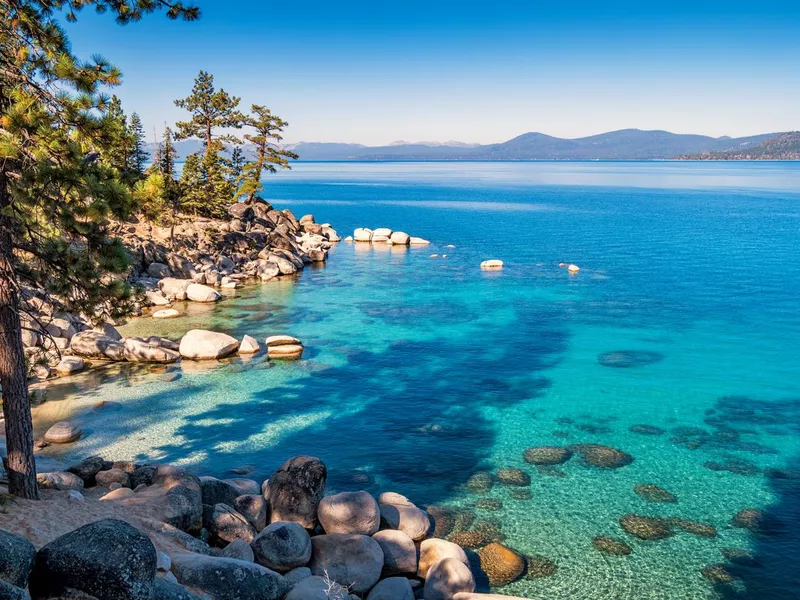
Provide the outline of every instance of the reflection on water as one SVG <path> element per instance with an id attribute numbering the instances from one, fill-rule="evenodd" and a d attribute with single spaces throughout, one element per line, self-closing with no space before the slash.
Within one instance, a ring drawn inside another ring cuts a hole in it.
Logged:
<path id="1" fill-rule="evenodd" d="M 529 597 L 581 600 L 708 598 L 784 599 L 800 596 L 796 565 L 800 439 L 799 335 L 800 235 L 795 221 L 774 216 L 796 212 L 800 195 L 776 192 L 798 182 L 798 166 L 624 163 L 382 164 L 306 164 L 270 180 L 270 193 L 284 204 L 333 223 L 344 236 L 357 226 L 391 226 L 433 240 L 431 247 L 415 248 L 339 243 L 325 268 L 307 269 L 301 277 L 245 287 L 215 307 L 182 304 L 183 317 L 169 320 L 138 319 L 122 327 L 127 335 L 162 335 L 175 339 L 198 326 L 256 338 L 285 332 L 300 337 L 308 349 L 299 363 L 268 362 L 263 355 L 164 367 L 113 366 L 51 385 L 46 403 L 35 408 L 38 435 L 50 422 L 73 415 L 88 434 L 73 446 L 44 450 L 67 458 L 101 452 L 107 457 L 179 462 L 219 476 L 245 463 L 256 467 L 254 477 L 265 477 L 290 454 L 321 455 L 331 470 L 331 489 L 395 490 L 437 507 L 461 539 L 497 539 L 533 559 L 528 576 L 497 591 Z M 573 455 L 558 465 L 533 464 L 525 450 L 540 446 L 570 447 Z M 756 509 L 779 528 L 738 527 L 734 516 L 743 509 Z M 631 553 L 614 556 L 596 549 L 598 535 L 622 541 Z M 503 271 L 483 272 L 477 266 L 488 257 L 505 260 Z M 570 277 L 559 262 L 576 262 L 582 271 Z M 677 502 L 656 502 L 659 489 L 677 498 Z M 570 179 L 568 186 L 542 184 L 547 178 Z M 549 210 L 507 210 L 517 206 L 545 206 Z M 474 472 L 499 473 L 506 484 Z"/>

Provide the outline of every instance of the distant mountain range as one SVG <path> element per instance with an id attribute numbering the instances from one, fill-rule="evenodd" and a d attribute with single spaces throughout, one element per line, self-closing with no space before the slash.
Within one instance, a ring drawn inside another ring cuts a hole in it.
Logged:
<path id="1" fill-rule="evenodd" d="M 720 152 L 706 152 L 699 154 L 683 156 L 679 158 L 690 160 L 800 160 L 800 132 L 796 131 L 777 135 L 756 145 Z"/>
<path id="2" fill-rule="evenodd" d="M 524 134 L 503 143 L 483 145 L 454 142 L 398 142 L 385 146 L 369 146 L 348 143 L 304 142 L 287 146 L 299 155 L 301 161 L 461 160 L 659 160 L 694 157 L 701 158 L 714 155 L 729 156 L 734 160 L 765 144 L 776 144 L 784 136 L 800 135 L 789 133 L 771 133 L 739 138 L 721 137 L 717 138 L 688 134 L 676 134 L 665 131 L 647 131 L 635 129 L 627 129 L 574 139 L 565 139 L 534 132 Z M 200 140 L 184 140 L 175 144 L 180 158 L 203 149 Z"/>

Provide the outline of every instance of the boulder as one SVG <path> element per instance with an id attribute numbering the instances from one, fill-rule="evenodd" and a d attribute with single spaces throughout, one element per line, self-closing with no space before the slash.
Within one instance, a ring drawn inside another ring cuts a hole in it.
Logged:
<path id="1" fill-rule="evenodd" d="M 181 316 L 181 314 L 178 310 L 174 309 L 164 309 L 162 310 L 156 311 L 152 313 L 152 317 L 158 319 L 164 319 L 173 318 Z"/>
<path id="2" fill-rule="evenodd" d="M 379 495 L 378 500 L 378 505 L 389 504 L 394 505 L 398 505 L 415 506 L 415 504 L 405 496 L 401 494 L 394 492 L 384 492 Z"/>
<path id="3" fill-rule="evenodd" d="M 107 487 L 114 483 L 118 483 L 123 487 L 130 487 L 130 475 L 121 469 L 112 468 L 112 469 L 101 471 L 96 475 L 96 482 L 98 486 Z"/>
<path id="4" fill-rule="evenodd" d="M 171 580 L 166 577 L 159 577 L 154 580 L 152 588 L 152 595 L 150 600 L 197 600 L 196 596 L 190 593 L 182 586 L 176 582 Z M 169 572 L 167 576 L 175 577 Z"/>
<path id="5" fill-rule="evenodd" d="M 224 357 L 234 352 L 238 349 L 238 341 L 234 338 L 226 334 L 204 330 L 195 329 L 186 333 L 181 340 L 180 345 L 180 353 L 182 357 L 191 359 L 200 360 L 216 359 Z"/>
<path id="6" fill-rule="evenodd" d="M 289 588 L 290 589 L 305 579 L 312 577 L 312 574 L 309 568 L 305 567 L 299 567 L 287 572 L 284 576 L 286 581 Z"/>
<path id="7" fill-rule="evenodd" d="M 66 470 L 80 477 L 84 482 L 88 486 L 94 485 L 96 476 L 101 470 L 105 470 L 112 467 L 113 463 L 105 460 L 100 456 L 90 456 L 70 466 Z"/>
<path id="8" fill-rule="evenodd" d="M 363 593 L 372 588 L 379 579 L 384 561 L 383 553 L 379 544 L 368 536 L 353 534 L 328 534 L 312 537 L 312 555 L 309 567 L 314 575 L 325 576 L 356 593 Z"/>
<path id="9" fill-rule="evenodd" d="M 147 271 L 148 275 L 156 279 L 161 279 L 173 276 L 172 275 L 169 266 L 163 263 L 153 262 L 148 266 Z"/>
<path id="10" fill-rule="evenodd" d="M 255 215 L 253 210 L 251 206 L 247 204 L 241 202 L 237 202 L 231 206 L 228 210 L 229 214 L 235 219 L 242 221 L 247 221 L 252 220 Z"/>
<path id="11" fill-rule="evenodd" d="M 372 235 L 373 241 L 376 236 L 388 239 L 392 235 L 393 231 L 389 228 L 382 227 L 384 228 L 377 228 L 372 231 Z"/>
<path id="12" fill-rule="evenodd" d="M 226 481 L 221 480 L 210 476 L 202 476 L 199 479 L 201 489 L 202 503 L 206 505 L 212 506 L 216 504 L 224 504 L 233 507 L 238 497 L 242 495 L 239 488 Z"/>
<path id="13" fill-rule="evenodd" d="M 405 532 L 413 541 L 420 541 L 426 538 L 429 534 L 432 528 L 431 520 L 428 513 L 416 507 L 401 505 L 380 505 L 381 524 L 383 528 L 395 529 Z"/>
<path id="14" fill-rule="evenodd" d="M 208 303 L 216 302 L 221 299 L 220 294 L 210 287 L 196 283 L 191 283 L 186 290 L 187 299 L 195 302 Z"/>
<path id="15" fill-rule="evenodd" d="M 135 493 L 132 489 L 128 488 L 120 487 L 114 487 L 113 489 L 104 495 L 99 498 L 98 501 L 118 501 L 127 500 L 135 497 Z"/>
<path id="16" fill-rule="evenodd" d="M 391 577 L 381 581 L 372 589 L 367 597 L 367 600 L 414 600 L 414 593 L 408 579 L 404 577 Z"/>
<path id="17" fill-rule="evenodd" d="M 308 533 L 299 523 L 285 522 L 275 522 L 268 526 L 255 537 L 251 544 L 253 550 L 255 562 L 278 572 L 283 573 L 308 564 L 312 554 L 312 542 Z"/>
<path id="18" fill-rule="evenodd" d="M 353 240 L 356 242 L 370 242 L 373 234 L 372 230 L 365 228 L 356 228 L 353 235 Z"/>
<path id="19" fill-rule="evenodd" d="M 122 340 L 122 336 L 116 328 L 110 323 L 104 322 L 94 327 L 94 330 L 114 340 L 118 341 Z"/>
<path id="20" fill-rule="evenodd" d="M 79 372 L 83 370 L 85 366 L 85 362 L 81 357 L 75 356 L 64 356 L 55 368 L 58 374 L 64 376 Z"/>
<path id="21" fill-rule="evenodd" d="M 380 235 L 373 233 L 373 234 L 371 238 L 371 242 L 374 244 L 384 244 L 390 241 L 389 237 L 384 235 Z"/>
<path id="22" fill-rule="evenodd" d="M 81 527 L 54 540 L 39 550 L 30 579 L 30 590 L 32 598 L 49 598 L 67 594 L 70 589 L 77 590 L 100 600 L 150 600 L 151 588 L 156 572 L 156 550 L 148 537 L 126 522 L 114 519 L 104 519 Z"/>
<path id="23" fill-rule="evenodd" d="M 470 566 L 465 551 L 458 545 L 449 541 L 437 538 L 431 538 L 422 541 L 419 547 L 419 562 L 417 574 L 424 579 L 427 578 L 428 571 L 437 563 L 446 558 L 452 558 L 460 561 L 467 566 Z"/>
<path id="24" fill-rule="evenodd" d="M 257 481 L 246 478 L 226 478 L 228 479 L 221 480 L 231 486 L 238 491 L 238 495 L 257 494 L 261 494 L 261 486 Z"/>
<path id="25" fill-rule="evenodd" d="M 244 517 L 253 528 L 258 532 L 264 529 L 267 523 L 267 501 L 259 494 L 248 494 L 237 497 L 234 502 L 233 508 Z"/>
<path id="26" fill-rule="evenodd" d="M 318 509 L 318 520 L 326 533 L 345 533 L 371 535 L 378 531 L 380 523 L 380 514 L 377 501 L 367 492 L 363 491 L 343 492 L 325 497 L 320 501 Z"/>
<path id="27" fill-rule="evenodd" d="M 69 421 L 60 421 L 49 428 L 44 435 L 44 441 L 51 443 L 70 443 L 79 439 L 83 432 L 83 430 L 79 428 L 73 423 Z"/>
<path id="28" fill-rule="evenodd" d="M 471 593 L 475 591 L 475 581 L 469 568 L 460 560 L 453 558 L 446 558 L 436 563 L 429 569 L 424 588 L 424 600 L 451 600 L 456 593 L 463 592 Z"/>
<path id="29" fill-rule="evenodd" d="M 261 348 L 259 342 L 254 338 L 245 334 L 239 346 L 238 353 L 241 354 L 251 354 L 258 353 Z"/>
<path id="30" fill-rule="evenodd" d="M 469 491 L 474 494 L 487 494 L 493 487 L 494 483 L 494 479 L 491 473 L 484 471 L 480 471 L 471 475 L 467 481 L 466 486 Z"/>
<path id="31" fill-rule="evenodd" d="M 23 589 L 13 585 L 1 579 L 0 580 L 0 600 L 30 600 L 30 597 L 27 592 Z"/>
<path id="32" fill-rule="evenodd" d="M 237 539 L 228 544 L 219 554 L 219 556 L 241 560 L 249 562 L 254 562 L 254 554 L 251 545 L 245 541 L 240 539 Z"/>
<path id="33" fill-rule="evenodd" d="M 290 459 L 282 464 L 269 480 L 269 499 L 271 507 L 271 522 L 286 521 L 297 522 L 307 529 L 313 528 L 317 523 L 317 511 L 318 505 L 324 493 L 327 475 L 325 464 L 319 458 L 308 456 L 298 456 Z"/>
<path id="34" fill-rule="evenodd" d="M 255 563 L 229 558 L 208 556 L 199 554 L 178 552 L 172 555 L 172 571 L 182 585 L 199 590 L 213 600 L 277 600 L 283 597 L 287 589 L 287 584 L 281 575 Z"/>
<path id="35" fill-rule="evenodd" d="M 72 353 L 85 358 L 96 359 L 124 360 L 124 347 L 119 341 L 101 333 L 93 330 L 85 330 L 74 335 L 70 342 L 70 349 Z"/>
<path id="36" fill-rule="evenodd" d="M 410 240 L 410 236 L 404 232 L 397 231 L 390 234 L 390 240 L 393 245 L 409 245 Z"/>
<path id="37" fill-rule="evenodd" d="M 148 303 L 153 306 L 168 306 L 170 302 L 163 293 L 159 292 L 151 291 L 145 291 L 145 297 Z"/>
<path id="38" fill-rule="evenodd" d="M 503 268 L 504 264 L 502 260 L 496 259 L 489 259 L 491 260 L 486 260 L 480 263 L 480 268 L 486 270 L 498 270 Z"/>
<path id="39" fill-rule="evenodd" d="M 240 514 L 231 507 L 224 504 L 217 504 L 212 507 L 205 505 L 203 509 L 203 525 L 214 541 L 228 543 L 238 539 L 251 543 L 255 537 L 256 531 L 246 518 Z"/>
<path id="40" fill-rule="evenodd" d="M 417 572 L 417 550 L 412 539 L 402 531 L 388 529 L 376 532 L 372 537 L 382 549 L 384 557 L 383 574 L 388 575 L 411 574 Z"/>
<path id="41" fill-rule="evenodd" d="M 123 343 L 125 359 L 131 362 L 160 363 L 171 363 L 177 361 L 180 357 L 180 353 L 156 344 L 152 344 L 135 338 L 124 338 Z"/>
<path id="42" fill-rule="evenodd" d="M 173 298 L 176 300 L 187 300 L 187 288 L 193 283 L 191 279 L 181 279 L 170 277 L 161 279 L 158 283 L 158 287 L 168 299 Z"/>
<path id="43" fill-rule="evenodd" d="M 589 444 L 576 444 L 568 447 L 568 449 L 580 455 L 583 460 L 586 464 L 600 468 L 614 469 L 626 466 L 633 462 L 634 458 L 629 454 L 614 447 L 591 443 Z"/>
<path id="44" fill-rule="evenodd" d="M 525 560 L 519 553 L 497 542 L 492 542 L 481 549 L 478 553 L 481 569 L 487 576 L 491 585 L 495 587 L 500 587 L 508 584 L 520 577 L 525 569 Z"/>
<path id="45" fill-rule="evenodd" d="M 279 360 L 297 360 L 301 358 L 304 350 L 303 345 L 281 345 L 268 348 L 268 358 Z"/>
<path id="46" fill-rule="evenodd" d="M 24 589 L 28 584 L 29 575 L 33 567 L 36 553 L 35 547 L 26 539 L 4 531 L 0 529 L 0 580 Z M 0 598 L 4 597 L 0 592 Z"/>
<path id="47" fill-rule="evenodd" d="M 302 342 L 298 338 L 288 335 L 274 335 L 266 338 L 265 341 L 265 345 L 269 348 L 284 346 L 302 345 Z"/>
<path id="48" fill-rule="evenodd" d="M 553 446 L 539 446 L 526 449 L 523 454 L 524 461 L 530 464 L 539 465 L 554 465 L 561 464 L 569 460 L 573 455 L 573 451 L 564 448 Z"/>
<path id="49" fill-rule="evenodd" d="M 422 238 L 420 237 L 415 237 L 413 236 L 409 238 L 409 244 L 412 245 L 429 245 L 430 241 Z"/>
<path id="50" fill-rule="evenodd" d="M 328 582 L 323 576 L 310 576 L 300 580 L 292 587 L 290 592 L 286 595 L 285 600 L 349 600 L 349 594 L 346 587 L 341 586 L 335 582 Z"/>

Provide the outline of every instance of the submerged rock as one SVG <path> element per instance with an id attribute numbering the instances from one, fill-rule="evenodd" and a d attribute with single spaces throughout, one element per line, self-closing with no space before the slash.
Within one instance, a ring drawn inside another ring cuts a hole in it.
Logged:
<path id="1" fill-rule="evenodd" d="M 518 486 L 529 486 L 531 482 L 530 476 L 522 470 L 515 468 L 502 468 L 497 471 L 496 476 L 497 481 L 505 485 Z"/>
<path id="2" fill-rule="evenodd" d="M 567 447 L 572 451 L 580 455 L 584 462 L 589 465 L 601 468 L 616 469 L 631 464 L 634 459 L 630 454 L 612 447 L 598 444 L 577 444 Z"/>
<path id="3" fill-rule="evenodd" d="M 700 571 L 703 577 L 712 582 L 718 584 L 729 584 L 734 582 L 736 578 L 729 570 L 727 566 L 723 564 L 716 564 L 705 567 Z"/>
<path id="4" fill-rule="evenodd" d="M 707 538 L 715 538 L 717 535 L 717 530 L 715 526 L 695 521 L 677 518 L 672 518 L 666 520 L 669 525 L 676 527 L 687 533 L 700 537 Z"/>
<path id="5" fill-rule="evenodd" d="M 490 511 L 494 511 L 502 509 L 503 504 L 501 500 L 493 498 L 480 498 L 476 503 L 477 508 Z"/>
<path id="6" fill-rule="evenodd" d="M 537 465 L 554 465 L 561 464 L 567 461 L 574 455 L 570 449 L 553 446 L 537 446 L 525 450 L 523 454 L 523 458 L 527 463 Z"/>
<path id="7" fill-rule="evenodd" d="M 727 561 L 737 565 L 753 567 L 759 565 L 758 560 L 752 552 L 748 550 L 737 548 L 724 548 L 720 551 Z"/>
<path id="8" fill-rule="evenodd" d="M 599 364 L 603 366 L 617 368 L 626 368 L 641 367 L 653 364 L 659 362 L 664 359 L 664 355 L 657 352 L 648 351 L 626 350 L 621 350 L 602 353 L 597 358 Z"/>
<path id="9" fill-rule="evenodd" d="M 487 545 L 478 552 L 481 569 L 487 576 L 492 587 L 500 587 L 508 584 L 520 577 L 523 573 L 525 569 L 525 562 L 522 556 L 514 550 L 496 542 Z"/>
<path id="10" fill-rule="evenodd" d="M 526 564 L 526 579 L 537 579 L 549 577 L 557 573 L 558 567 L 555 562 L 548 558 L 540 555 L 530 555 L 525 558 Z"/>
<path id="11" fill-rule="evenodd" d="M 508 490 L 508 493 L 511 498 L 517 500 L 528 500 L 532 499 L 533 495 L 530 489 L 520 488 L 513 488 Z"/>
<path id="12" fill-rule="evenodd" d="M 479 548 L 485 545 L 490 541 L 484 533 L 477 531 L 459 531 L 452 534 L 448 538 L 448 540 L 466 549 L 474 549 Z"/>
<path id="13" fill-rule="evenodd" d="M 634 488 L 635 493 L 642 498 L 650 502 L 673 503 L 678 502 L 677 497 L 666 490 L 654 484 L 637 484 Z"/>
<path id="14" fill-rule="evenodd" d="M 490 472 L 476 472 L 469 477 L 466 486 L 469 491 L 474 494 L 484 494 L 490 492 L 494 484 L 494 480 Z"/>
<path id="15" fill-rule="evenodd" d="M 667 432 L 662 428 L 650 425 L 642 424 L 638 424 L 630 427 L 629 430 L 630 432 L 639 434 L 644 435 L 662 435 Z"/>
<path id="16" fill-rule="evenodd" d="M 625 556 L 631 554 L 632 550 L 631 546 L 620 539 L 608 536 L 597 536 L 591 541 L 594 548 L 603 553 L 614 556 Z"/>
<path id="17" fill-rule="evenodd" d="M 626 532 L 642 540 L 656 540 L 668 538 L 673 535 L 673 530 L 664 520 L 657 517 L 651 517 L 629 514 L 619 518 L 619 523 Z"/>
<path id="18" fill-rule="evenodd" d="M 417 574 L 424 579 L 426 578 L 429 570 L 440 561 L 446 558 L 454 558 L 469 566 L 469 562 L 465 553 L 461 546 L 453 542 L 441 539 L 431 538 L 432 539 L 423 540 L 419 547 L 419 563 L 417 568 L 415 564 Z"/>

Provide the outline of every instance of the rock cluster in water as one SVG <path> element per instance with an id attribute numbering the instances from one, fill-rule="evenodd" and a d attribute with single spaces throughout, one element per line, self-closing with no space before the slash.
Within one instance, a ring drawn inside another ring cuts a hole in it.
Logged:
<path id="1" fill-rule="evenodd" d="M 0 597 L 16 599 L 31 598 L 82 597 L 104 600 L 190 600 L 194 598 L 236 598 L 244 600 L 307 600 L 330 598 L 380 600 L 456 600 L 460 597 L 477 599 L 473 570 L 498 588 L 520 578 L 527 571 L 529 577 L 546 577 L 556 572 L 555 563 L 542 556 L 526 557 L 501 543 L 498 522 L 475 522 L 458 514 L 458 509 L 421 509 L 403 495 L 387 491 L 376 498 L 363 490 L 326 495 L 327 468 L 316 457 L 300 456 L 285 461 L 263 484 L 247 478 L 222 479 L 198 477 L 181 468 L 163 465 L 108 461 L 94 455 L 69 467 L 66 471 L 40 474 L 42 478 L 60 482 L 80 508 L 84 488 L 99 486 L 109 490 L 99 501 L 148 506 L 155 519 L 146 519 L 136 526 L 120 519 L 102 519 L 64 534 L 39 549 L 17 535 L 0 530 Z M 431 537 L 434 530 L 469 525 L 483 539 L 472 567 L 463 548 L 452 540 Z M 169 541 L 167 554 L 157 551 L 153 540 Z"/>
<path id="2" fill-rule="evenodd" d="M 411 236 L 404 232 L 381 227 L 376 229 L 362 228 L 356 228 L 352 236 L 348 236 L 345 241 L 361 243 L 382 244 L 402 246 L 415 245 L 427 245 L 431 243 L 427 240 L 419 237 Z"/>
<path id="3" fill-rule="evenodd" d="M 248 280 L 266 281 L 281 276 L 294 274 L 310 264 L 325 262 L 330 246 L 341 238 L 329 224 L 318 224 L 311 214 L 298 219 L 288 210 L 279 211 L 261 199 L 231 205 L 228 219 L 189 218 L 174 229 L 174 239 L 169 228 L 127 223 L 118 225 L 114 232 L 127 248 L 131 262 L 129 281 L 142 292 L 142 309 L 158 319 L 179 317 L 181 312 L 172 306 L 175 302 L 213 303 L 222 299 L 225 292 L 235 289 Z M 54 375 L 68 375 L 84 370 L 87 360 L 169 363 L 181 358 L 218 358 L 227 354 L 232 342 L 208 341 L 209 347 L 218 346 L 217 357 L 212 350 L 201 351 L 199 356 L 187 356 L 181 352 L 178 342 L 156 336 L 123 338 L 110 322 L 95 328 L 93 315 L 71 314 L 58 299 L 50 298 L 35 290 L 25 289 L 22 296 L 31 314 L 24 316 L 22 336 L 26 354 L 30 358 L 31 374 L 42 380 Z M 293 348 L 270 349 L 275 358 L 298 359 L 303 351 L 294 344 Z M 211 332 L 202 335 L 209 339 Z"/>

